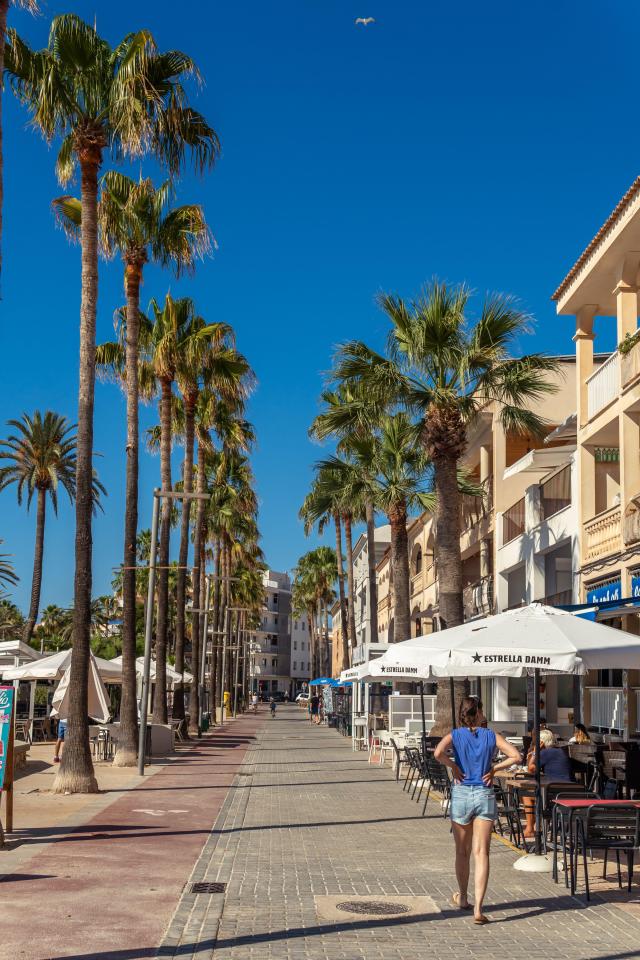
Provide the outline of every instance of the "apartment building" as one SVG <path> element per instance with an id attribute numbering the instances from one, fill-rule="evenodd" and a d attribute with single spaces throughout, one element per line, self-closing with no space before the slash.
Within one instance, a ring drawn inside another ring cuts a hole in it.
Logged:
<path id="1" fill-rule="evenodd" d="M 291 684 L 290 695 L 293 697 L 303 690 L 308 688 L 308 684 L 312 678 L 311 672 L 312 668 L 311 647 L 307 618 L 297 618 L 291 615 L 290 622 L 290 668 Z"/>
<path id="2" fill-rule="evenodd" d="M 263 575 L 264 598 L 260 618 L 260 628 L 252 632 L 249 637 L 250 659 L 250 685 L 251 691 L 267 696 L 277 692 L 291 694 L 295 687 L 292 671 L 291 604 L 291 582 L 287 573 L 266 570 Z M 303 677 L 295 677 L 302 682 Z M 304 658 L 306 663 L 311 658 Z M 294 662 L 299 663 L 296 657 Z"/>
<path id="3" fill-rule="evenodd" d="M 640 355 L 638 323 L 638 293 L 640 274 L 640 181 L 638 177 L 583 252 L 553 295 L 558 314 L 575 324 L 577 386 L 575 403 L 577 454 L 577 524 L 579 544 L 578 571 L 580 600 L 594 605 L 595 618 L 638 635 L 640 629 L 638 606 L 640 599 Z M 585 721 L 600 728 L 635 734 L 640 726 L 640 671 L 600 671 L 586 676 L 584 704 Z M 594 351 L 599 344 L 615 346 L 603 362 Z"/>

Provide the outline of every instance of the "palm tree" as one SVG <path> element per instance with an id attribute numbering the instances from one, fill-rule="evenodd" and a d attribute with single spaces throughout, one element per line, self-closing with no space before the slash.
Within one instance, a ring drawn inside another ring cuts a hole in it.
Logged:
<path id="1" fill-rule="evenodd" d="M 33 123 L 50 143 L 56 137 L 63 138 L 56 167 L 61 184 L 69 181 L 77 164 L 81 168 L 81 224 L 82 270 L 80 320 L 80 359 L 76 494 L 76 532 L 74 602 L 74 637 L 70 684 L 71 690 L 68 740 L 54 787 L 57 792 L 96 792 L 86 721 L 90 638 L 89 628 L 91 593 L 93 412 L 95 380 L 95 336 L 98 286 L 98 174 L 106 149 L 115 157 L 140 157 L 151 152 L 172 175 L 181 171 L 187 150 L 199 171 L 214 164 L 220 147 L 214 130 L 188 105 L 183 79 L 198 72 L 191 58 L 178 51 L 161 53 L 148 30 L 127 35 L 114 49 L 94 29 L 75 15 L 64 15 L 53 19 L 47 48 L 35 52 L 11 29 L 5 49 L 5 66 L 14 90 L 31 114 Z"/>
<path id="2" fill-rule="evenodd" d="M 307 553 L 300 558 L 296 567 L 292 593 L 292 604 L 295 615 L 300 616 L 306 611 L 309 627 L 309 633 L 312 644 L 312 663 L 314 676 L 326 675 L 330 671 L 329 651 L 328 611 L 335 597 L 332 585 L 335 580 L 337 563 L 335 553 L 331 547 L 320 547 Z"/>
<path id="3" fill-rule="evenodd" d="M 339 453 L 349 455 L 351 439 L 366 438 L 378 427 L 380 417 L 387 409 L 382 405 L 372 406 L 370 399 L 357 383 L 349 383 L 338 383 L 336 390 L 324 390 L 321 396 L 324 407 L 314 420 L 309 431 L 311 437 L 322 440 L 331 436 L 338 440 L 337 448 Z M 368 591 L 370 605 L 369 613 L 371 640 L 376 639 L 378 631 L 377 608 L 377 584 L 375 538 L 375 510 L 370 498 L 365 498 L 363 506 L 364 514 L 362 518 L 366 523 L 367 535 Z M 352 639 L 352 646 L 356 644 L 355 635 Z M 353 612 L 350 619 L 355 620 Z"/>
<path id="4" fill-rule="evenodd" d="M 230 328 L 222 323 L 207 324 L 196 312 L 194 302 L 188 298 L 173 299 L 168 293 L 162 306 L 152 299 L 151 305 L 153 320 L 145 340 L 144 348 L 148 354 L 148 363 L 160 388 L 160 438 L 161 488 L 164 493 L 170 492 L 172 487 L 170 458 L 172 442 L 173 397 L 172 388 L 175 381 L 192 384 L 194 368 L 200 371 L 206 367 L 207 357 L 212 354 L 212 349 L 230 335 Z M 156 682 L 154 702 L 154 723 L 167 723 L 166 680 L 166 666 L 168 611 L 168 573 L 170 534 L 171 500 L 165 496 L 162 500 L 161 524 L 158 557 L 159 572 L 158 583 L 158 606 L 156 636 Z M 192 471 L 193 457 L 193 432 L 190 441 L 186 439 L 185 448 L 190 444 L 190 465 L 186 468 Z M 184 607 L 184 584 L 181 591 L 182 602 L 177 605 Z M 178 577 L 184 576 L 185 559 L 182 570 L 178 570 Z M 187 429 L 187 415 L 185 411 L 185 434 Z M 186 517 L 188 537 L 188 511 L 184 512 Z M 190 493 L 191 477 L 189 473 L 188 481 Z M 189 415 L 190 425 L 194 419 Z"/>
<path id="5" fill-rule="evenodd" d="M 14 586 L 18 583 L 19 579 L 14 569 L 13 564 L 9 558 L 11 554 L 0 553 L 0 599 L 4 599 L 6 595 L 4 593 L 4 585 Z M 5 541 L 0 539 L 0 545 Z"/>
<path id="6" fill-rule="evenodd" d="M 352 441 L 353 460 L 334 456 L 318 464 L 318 470 L 333 470 L 340 479 L 336 484 L 344 499 L 353 502 L 368 500 L 387 515 L 391 528 L 391 564 L 394 587 L 394 640 L 404 640 L 410 638 L 410 576 L 408 552 L 407 522 L 411 509 L 433 509 L 434 498 L 428 487 L 428 461 L 419 442 L 419 424 L 414 423 L 405 412 L 382 416 L 380 430 L 366 439 Z"/>
<path id="7" fill-rule="evenodd" d="M 319 470 L 312 484 L 311 490 L 305 499 L 299 513 L 305 524 L 305 532 L 308 536 L 313 526 L 317 523 L 320 534 L 331 518 L 335 525 L 337 574 L 340 602 L 342 651 L 341 655 L 342 669 L 347 669 L 350 663 L 349 650 L 349 620 L 347 599 L 345 593 L 345 577 L 342 550 L 341 521 L 341 512 L 344 506 L 340 486 L 340 473 L 332 470 Z M 350 588 L 349 595 L 351 604 L 353 577 L 353 570 L 351 566 Z M 351 643 L 355 645 L 355 637 Z"/>
<path id="8" fill-rule="evenodd" d="M 97 366 L 115 375 L 126 392 L 127 420 L 124 544 L 122 595 L 123 602 L 121 736 L 115 762 L 119 766 L 135 766 L 137 754 L 136 633 L 136 562 L 135 551 L 138 517 L 138 482 L 139 436 L 138 416 L 139 392 L 138 374 L 140 357 L 139 344 L 140 320 L 139 299 L 144 267 L 149 261 L 165 266 L 172 266 L 176 274 L 193 270 L 196 258 L 205 254 L 210 246 L 210 237 L 202 209 L 198 204 L 171 208 L 172 186 L 169 180 L 156 189 L 150 179 L 135 181 L 115 171 L 109 171 L 103 179 L 98 217 L 103 249 L 109 257 L 119 252 L 124 264 L 127 305 L 117 316 L 118 341 L 99 345 L 96 354 Z M 80 201 L 72 197 L 63 197 L 54 202 L 59 218 L 72 235 L 78 235 L 82 214 Z"/>
<path id="9" fill-rule="evenodd" d="M 65 489 L 72 504 L 75 496 L 76 478 L 76 442 L 73 425 L 63 416 L 51 411 L 35 411 L 33 415 L 23 414 L 21 420 L 11 420 L 7 423 L 17 431 L 0 444 L 0 460 L 11 461 L 8 465 L 0 468 L 0 490 L 16 483 L 18 504 L 22 505 L 24 494 L 29 509 L 35 492 L 37 503 L 36 533 L 30 607 L 23 634 L 23 641 L 29 644 L 38 616 L 42 576 L 47 497 L 49 498 L 56 516 L 58 505 L 58 489 L 60 485 Z M 94 474 L 92 489 L 93 505 L 99 507 L 99 495 L 106 492 Z"/>
<path id="10" fill-rule="evenodd" d="M 518 357 L 511 356 L 521 336 L 531 330 L 531 318 L 520 310 L 512 297 L 492 294 L 485 299 L 475 324 L 466 316 L 471 292 L 463 285 L 450 287 L 434 279 L 417 299 L 409 302 L 395 295 L 382 294 L 378 301 L 392 323 L 387 357 L 380 355 L 358 341 L 342 346 L 335 371 L 339 381 L 355 382 L 364 388 L 372 404 L 400 403 L 416 413 L 422 422 L 421 440 L 433 465 L 436 500 L 435 537 L 440 586 L 439 599 L 441 616 L 448 628 L 460 624 L 463 619 L 460 531 L 461 504 L 457 478 L 469 430 L 483 409 L 492 408 L 507 433 L 545 434 L 545 423 L 534 410 L 537 401 L 557 389 L 548 374 L 558 373 L 558 361 L 537 353 Z M 451 708 L 447 693 L 440 685 L 436 727 L 448 727 Z"/>
<path id="11" fill-rule="evenodd" d="M 38 4 L 33 0 L 0 0 L 0 77 L 4 77 L 4 57 L 5 45 L 7 34 L 7 20 L 9 7 L 12 5 L 28 10 L 35 15 L 38 11 Z M 3 149 L 2 104 L 2 99 L 0 95 L 0 246 L 2 237 L 2 221 L 4 186 Z M 1 249 L 0 247 L 0 273 L 2 264 Z"/>
<path id="12" fill-rule="evenodd" d="M 4 641 L 8 640 L 19 639 L 23 631 L 24 619 L 20 611 L 17 606 L 6 598 L 0 598 L 0 640 Z"/>

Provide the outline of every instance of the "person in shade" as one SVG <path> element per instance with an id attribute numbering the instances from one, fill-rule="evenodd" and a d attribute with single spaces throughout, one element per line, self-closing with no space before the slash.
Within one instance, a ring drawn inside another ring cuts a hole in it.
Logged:
<path id="1" fill-rule="evenodd" d="M 566 751 L 557 746 L 555 736 L 550 729 L 540 729 L 540 766 L 542 774 L 554 783 L 568 783 L 574 780 L 572 772 L 570 759 Z M 535 837 L 535 806 L 533 798 L 525 798 L 523 802 L 525 811 L 526 823 L 524 835 L 525 839 L 531 839 Z M 535 774 L 535 752 L 532 745 L 528 758 L 527 766 L 530 773 Z"/>
<path id="2" fill-rule="evenodd" d="M 470 857 L 473 852 L 475 866 L 473 911 L 475 924 L 487 924 L 489 919 L 483 914 L 483 904 L 487 889 L 489 876 L 489 854 L 493 823 L 497 814 L 493 781 L 495 773 L 521 760 L 519 751 L 499 734 L 481 725 L 484 719 L 481 702 L 476 698 L 463 698 L 460 705 L 458 719 L 459 726 L 441 740 L 435 751 L 435 759 L 451 768 L 454 778 L 450 810 L 456 852 L 455 865 L 458 890 L 453 896 L 453 904 L 463 910 L 471 909 L 468 899 L 468 888 L 470 869 Z M 494 763 L 496 748 L 506 756 L 504 760 Z"/>

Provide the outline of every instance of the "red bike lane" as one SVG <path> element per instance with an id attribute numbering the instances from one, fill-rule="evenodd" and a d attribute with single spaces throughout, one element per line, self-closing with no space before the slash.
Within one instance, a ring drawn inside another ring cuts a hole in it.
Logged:
<path id="1" fill-rule="evenodd" d="M 80 827 L 54 829 L 45 848 L 0 882 L 0 960 L 55 960 L 68 957 L 77 960 L 143 960 L 154 956 L 179 898 L 245 756 L 266 716 L 266 711 L 257 716 L 248 713 L 192 744 L 186 744 L 171 762 L 114 801 Z"/>

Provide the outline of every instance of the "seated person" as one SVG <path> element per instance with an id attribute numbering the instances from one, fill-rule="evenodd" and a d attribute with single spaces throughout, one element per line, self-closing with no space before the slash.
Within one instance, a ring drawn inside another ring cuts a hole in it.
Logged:
<path id="1" fill-rule="evenodd" d="M 568 755 L 563 749 L 556 746 L 555 736 L 551 730 L 546 728 L 540 730 L 540 765 L 541 771 L 551 782 L 573 782 L 570 760 Z M 526 819 L 526 825 L 524 835 L 525 839 L 532 839 L 535 834 L 535 806 L 533 798 L 524 798 L 524 804 Z M 527 758 L 528 771 L 535 774 L 535 751 L 531 749 Z"/>
<path id="2" fill-rule="evenodd" d="M 569 741 L 570 744 L 580 744 L 591 743 L 591 739 L 585 726 L 579 722 L 574 725 L 574 732 Z"/>

